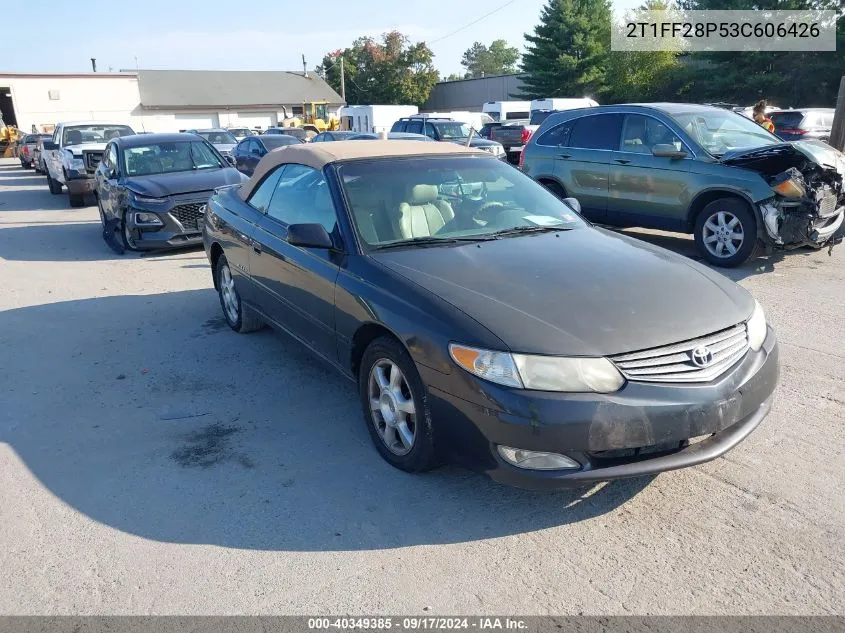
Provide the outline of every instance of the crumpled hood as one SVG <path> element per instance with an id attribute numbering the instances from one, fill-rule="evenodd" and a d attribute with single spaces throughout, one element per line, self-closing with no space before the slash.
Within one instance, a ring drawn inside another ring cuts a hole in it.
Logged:
<path id="1" fill-rule="evenodd" d="M 771 159 L 782 159 L 786 161 L 800 161 L 809 160 L 823 167 L 834 167 L 841 175 L 845 176 L 845 155 L 826 143 L 818 140 L 787 142 L 750 149 L 736 150 L 725 153 L 720 159 L 722 163 L 741 166 Z"/>
<path id="2" fill-rule="evenodd" d="M 220 186 L 242 183 L 245 179 L 235 168 L 222 168 L 220 169 L 208 169 L 161 174 L 138 176 L 127 178 L 124 182 L 127 188 L 140 195 L 157 198 L 188 193 L 208 191 Z"/>
<path id="3" fill-rule="evenodd" d="M 598 356 L 628 352 L 691 339 L 735 325 L 749 318 L 755 304 L 750 294 L 730 280 L 704 266 L 653 245 L 602 229 L 584 228 L 565 232 L 518 236 L 493 241 L 441 247 L 426 247 L 376 252 L 372 259 L 441 297 L 479 322 L 516 352 L 546 354 Z"/>
<path id="4" fill-rule="evenodd" d="M 84 143 L 73 145 L 65 145 L 63 149 L 69 150 L 75 155 L 81 155 L 83 151 L 104 151 L 107 143 Z"/>

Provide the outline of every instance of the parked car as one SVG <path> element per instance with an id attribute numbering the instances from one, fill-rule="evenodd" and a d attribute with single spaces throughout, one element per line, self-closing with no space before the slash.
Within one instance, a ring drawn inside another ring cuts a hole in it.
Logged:
<path id="1" fill-rule="evenodd" d="M 247 127 L 231 127 L 226 130 L 231 133 L 235 138 L 239 142 L 243 140 L 247 137 L 255 135 L 253 131 Z"/>
<path id="2" fill-rule="evenodd" d="M 265 135 L 249 137 L 240 142 L 233 150 L 232 155 L 236 169 L 248 176 L 252 174 L 256 166 L 262 157 L 272 150 L 290 145 L 300 145 L 302 141 L 293 136 L 281 134 L 277 135 Z"/>
<path id="3" fill-rule="evenodd" d="M 532 107 L 530 119 L 508 122 L 503 129 L 497 129 L 492 131 L 490 138 L 501 143 L 507 152 L 508 160 L 513 163 L 518 164 L 520 159 L 520 155 L 527 143 L 543 122 L 551 115 L 559 111 L 598 107 L 598 103 L 591 99 L 585 98 L 566 98 L 544 99 L 532 101 Z M 544 108 L 545 105 L 554 106 L 555 110 Z"/>
<path id="4" fill-rule="evenodd" d="M 420 134 L 396 132 L 387 133 L 387 140 L 405 140 L 429 142 L 435 142 L 433 138 Z M 348 138 L 347 140 L 380 140 L 382 136 L 372 133 L 359 133 Z"/>
<path id="5" fill-rule="evenodd" d="M 227 162 L 211 143 L 192 133 L 138 135 L 118 138 L 109 142 L 95 176 L 100 218 L 103 225 L 112 220 L 118 221 L 123 247 L 129 250 L 146 250 L 187 246 L 202 241 L 199 226 L 207 202 L 215 188 L 241 183 L 246 179 Z"/>
<path id="6" fill-rule="evenodd" d="M 188 130 L 185 132 L 196 134 L 212 144 L 219 153 L 231 164 L 231 154 L 234 147 L 238 142 L 234 135 L 227 130 L 220 128 L 214 128 L 210 129 L 196 129 Z"/>
<path id="7" fill-rule="evenodd" d="M 403 118 L 397 121 L 392 127 L 391 132 L 422 134 L 440 142 L 448 142 L 462 145 L 466 145 L 471 133 L 468 126 L 460 122 L 449 119 L 433 119 L 423 115 Z M 484 150 L 502 160 L 506 159 L 505 151 L 500 143 L 482 138 L 474 133 L 469 143 L 470 147 Z"/>
<path id="8" fill-rule="evenodd" d="M 497 121 L 493 121 L 484 124 L 478 132 L 479 136 L 486 139 L 491 140 L 492 134 L 495 129 L 497 129 L 503 125 L 503 123 Z"/>
<path id="9" fill-rule="evenodd" d="M 762 244 L 768 251 L 805 245 L 820 248 L 837 244 L 845 233 L 845 187 L 845 156 L 820 140 L 785 143 L 750 120 L 721 108 L 684 104 L 606 106 L 557 113 L 546 120 L 523 151 L 522 169 L 561 197 L 572 196 L 580 200 L 585 216 L 593 221 L 620 226 L 637 226 L 692 233 L 701 256 L 711 263 L 728 267 L 740 265 L 755 255 Z"/>
<path id="10" fill-rule="evenodd" d="M 249 182 L 211 196 L 202 235 L 225 319 L 233 330 L 244 333 L 268 324 L 291 335 L 357 383 L 364 419 L 376 449 L 393 466 L 411 472 L 429 470 L 448 458 L 484 472 L 499 481 L 528 488 L 553 488 L 658 472 L 710 461 L 741 442 L 768 413 L 778 374 L 778 347 L 760 306 L 746 290 L 703 265 L 644 242 L 587 224 L 577 215 L 577 201 L 561 201 L 521 173 L 484 152 L 448 144 L 395 141 L 294 146 L 264 156 Z"/>
<path id="11" fill-rule="evenodd" d="M 276 135 L 283 134 L 292 136 L 304 142 L 307 142 L 316 136 L 310 133 L 305 129 L 297 127 L 273 127 L 267 129 L 262 135 Z"/>
<path id="12" fill-rule="evenodd" d="M 328 131 L 317 134 L 311 141 L 312 143 L 327 142 L 346 140 L 349 138 L 360 134 L 359 132 L 348 130 L 341 130 L 339 131 Z"/>
<path id="13" fill-rule="evenodd" d="M 52 135 L 48 134 L 40 135 L 35 144 L 31 154 L 32 156 L 32 165 L 34 170 L 38 173 L 46 174 L 47 171 L 43 156 L 43 146 L 44 142 L 48 142 L 52 139 Z"/>
<path id="14" fill-rule="evenodd" d="M 45 138 L 50 139 L 52 135 L 46 134 L 28 134 L 21 138 L 18 144 L 17 154 L 22 167 L 27 169 L 35 167 L 35 152 L 38 141 Z"/>
<path id="15" fill-rule="evenodd" d="M 131 127 L 116 123 L 83 121 L 81 122 L 62 122 L 57 124 L 50 140 L 43 141 L 41 156 L 46 171 L 48 187 L 51 194 L 61 194 L 63 187 L 67 187 L 70 207 L 82 207 L 85 203 L 85 194 L 93 192 L 95 188 L 94 173 L 102 159 L 106 145 L 111 139 L 135 134 Z"/>
<path id="16" fill-rule="evenodd" d="M 829 142 L 835 110 L 831 108 L 806 108 L 774 111 L 768 114 L 775 127 L 775 134 L 784 141 L 817 139 L 825 142 Z"/>
<path id="17" fill-rule="evenodd" d="M 499 127 L 491 131 L 491 139 L 501 144 L 505 151 L 509 161 L 515 164 L 518 163 L 519 155 L 523 147 L 530 137 L 531 134 L 528 129 L 530 119 L 521 119 L 506 122 Z"/>

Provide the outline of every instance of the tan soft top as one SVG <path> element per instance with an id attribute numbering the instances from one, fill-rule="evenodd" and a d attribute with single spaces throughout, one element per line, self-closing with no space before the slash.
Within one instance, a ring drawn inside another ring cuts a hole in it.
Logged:
<path id="1" fill-rule="evenodd" d="M 286 146 L 268 152 L 259 162 L 252 176 L 240 189 L 240 194 L 243 200 L 247 200 L 256 186 L 269 171 L 282 164 L 302 164 L 319 170 L 329 163 L 351 159 L 466 154 L 490 156 L 487 152 L 447 142 L 431 142 L 400 140 L 353 140 L 318 143 L 311 143 Z"/>

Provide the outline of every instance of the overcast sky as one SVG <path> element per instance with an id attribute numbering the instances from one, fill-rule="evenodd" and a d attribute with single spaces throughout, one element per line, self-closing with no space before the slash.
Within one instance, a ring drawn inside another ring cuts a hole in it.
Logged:
<path id="1" fill-rule="evenodd" d="M 428 0 L 419 3 L 390 0 L 296 2 L 289 0 L 249 0 L 239 3 L 228 0 L 153 0 L 89 5 L 63 0 L 37 0 L 14 3 L 14 11 L 4 11 L 5 32 L 0 40 L 0 72 L 90 72 L 90 57 L 96 57 L 99 71 L 136 68 L 163 69 L 278 70 L 301 70 L 303 53 L 311 70 L 327 52 L 348 46 L 357 36 L 378 34 L 396 28 L 416 41 L 427 41 L 435 54 L 435 66 L 444 75 L 462 71 L 460 56 L 475 40 L 486 44 L 500 37 L 522 50 L 525 33 L 533 30 L 545 0 Z M 615 0 L 615 10 L 639 4 L 634 0 Z M 32 19 L 31 27 L 16 28 L 14 18 L 22 26 Z"/>

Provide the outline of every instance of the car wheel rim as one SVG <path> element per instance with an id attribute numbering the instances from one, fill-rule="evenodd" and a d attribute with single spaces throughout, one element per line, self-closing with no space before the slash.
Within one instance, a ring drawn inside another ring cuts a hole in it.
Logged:
<path id="1" fill-rule="evenodd" d="M 413 396 L 406 378 L 398 366 L 391 360 L 381 359 L 372 366 L 368 381 L 368 393 L 372 422 L 380 438 L 389 451 L 397 455 L 406 455 L 413 448 L 417 426 L 417 418 Z"/>
<path id="2" fill-rule="evenodd" d="M 702 237 L 705 247 L 710 254 L 718 258 L 728 258 L 736 255 L 744 241 L 744 228 L 739 218 L 730 212 L 718 211 L 710 216 L 704 224 Z"/>
<path id="3" fill-rule="evenodd" d="M 222 265 L 219 283 L 225 312 L 231 323 L 237 323 L 238 317 L 238 298 L 233 279 L 228 265 Z"/>

